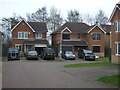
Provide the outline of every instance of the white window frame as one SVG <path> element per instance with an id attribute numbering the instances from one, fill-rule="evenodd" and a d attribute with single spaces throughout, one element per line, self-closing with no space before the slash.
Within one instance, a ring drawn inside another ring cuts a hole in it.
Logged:
<path id="1" fill-rule="evenodd" d="M 21 51 L 19 52 L 22 52 L 22 44 L 15 44 L 15 48 L 16 48 L 20 50 L 19 48 L 20 48 L 21 45 Z M 18 47 L 17 48 L 17 46 L 18 46 Z"/>
<path id="2" fill-rule="evenodd" d="M 28 39 L 28 32 L 18 32 L 18 39 Z M 23 36 L 22 37 L 22 35 L 23 35 Z M 27 35 L 27 36 L 26 37 L 26 35 Z"/>
<path id="3" fill-rule="evenodd" d="M 42 33 L 36 33 L 36 38 L 38 39 L 42 39 Z"/>
<path id="4" fill-rule="evenodd" d="M 120 24 L 119 26 L 120 22 L 120 21 L 116 21 L 115 24 L 115 30 L 116 32 L 120 32 Z"/>
<path id="5" fill-rule="evenodd" d="M 120 50 L 119 48 L 120 42 L 115 42 L 115 50 L 116 56 L 120 56 L 120 55 L 119 51 L 120 53 L 119 49 Z"/>

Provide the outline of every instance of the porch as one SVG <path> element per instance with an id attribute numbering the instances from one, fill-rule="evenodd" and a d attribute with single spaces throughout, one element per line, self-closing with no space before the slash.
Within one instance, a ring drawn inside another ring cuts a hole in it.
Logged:
<path id="1" fill-rule="evenodd" d="M 32 40 L 34 39 L 30 40 L 25 40 L 24 43 L 24 53 L 28 53 L 26 52 L 33 50 L 37 51 L 39 55 L 40 55 L 44 47 L 45 49 L 48 45 L 48 41 L 46 40 L 36 39 Z"/>

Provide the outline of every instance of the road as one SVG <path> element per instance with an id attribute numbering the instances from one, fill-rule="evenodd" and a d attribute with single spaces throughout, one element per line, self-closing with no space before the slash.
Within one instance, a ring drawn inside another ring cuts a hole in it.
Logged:
<path id="1" fill-rule="evenodd" d="M 55 61 L 15 61 L 3 62 L 3 76 L 2 87 L 5 88 L 113 88 L 113 86 L 108 85 L 98 82 L 94 81 L 94 79 L 102 76 L 116 74 L 118 73 L 118 68 L 115 66 L 97 67 L 90 67 L 72 68 L 64 68 L 64 65 L 68 64 L 77 63 L 86 63 L 86 61 L 82 61 L 77 60 L 73 61 L 63 61 L 59 62 Z"/>

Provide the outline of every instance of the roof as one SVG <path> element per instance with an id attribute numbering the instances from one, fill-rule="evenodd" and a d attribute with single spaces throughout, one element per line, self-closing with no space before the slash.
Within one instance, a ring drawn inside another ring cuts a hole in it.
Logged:
<path id="1" fill-rule="evenodd" d="M 85 34 L 87 32 L 85 32 L 89 27 L 90 26 L 84 23 L 72 22 L 67 22 L 59 28 L 55 31 L 54 30 L 53 34 L 56 33 L 61 33 L 63 29 L 64 30 L 66 28 L 67 28 L 74 34 L 79 34 L 77 33 Z"/>
<path id="2" fill-rule="evenodd" d="M 104 33 L 106 33 L 105 30 L 100 26 L 102 25 L 94 25 L 92 26 L 91 26 L 88 28 L 87 33 L 91 32 L 94 28 L 98 27 L 100 29 L 102 29 L 100 30 Z"/>
<path id="3" fill-rule="evenodd" d="M 23 22 L 25 22 L 28 26 L 29 27 L 30 27 L 33 32 L 35 32 L 46 33 L 47 31 L 46 23 L 40 22 L 27 22 L 24 20 L 20 21 L 19 23 L 16 23 L 18 24 L 14 26 L 16 27 L 13 27 L 11 31 L 13 31 L 17 26 Z"/>
<path id="4" fill-rule="evenodd" d="M 37 39 L 32 39 L 28 40 L 24 40 L 24 44 L 49 44 L 47 40 Z"/>
<path id="5" fill-rule="evenodd" d="M 46 33 L 47 31 L 46 23 L 40 22 L 28 22 L 28 24 L 36 31 L 34 32 Z"/>
<path id="6" fill-rule="evenodd" d="M 77 41 L 71 41 L 73 40 L 69 41 L 62 41 L 62 45 L 67 45 L 80 46 L 88 46 L 87 41 L 83 40 L 79 41 L 81 40 Z M 61 42 L 57 43 L 60 44 L 60 43 Z"/>
<path id="7" fill-rule="evenodd" d="M 113 17 L 116 10 L 119 9 L 120 11 L 120 0 L 115 6 L 109 19 L 109 21 L 111 21 Z"/>
<path id="8" fill-rule="evenodd" d="M 107 25 L 103 24 L 105 25 L 101 25 L 102 28 L 106 33 L 110 33 L 111 31 L 111 25 Z"/>

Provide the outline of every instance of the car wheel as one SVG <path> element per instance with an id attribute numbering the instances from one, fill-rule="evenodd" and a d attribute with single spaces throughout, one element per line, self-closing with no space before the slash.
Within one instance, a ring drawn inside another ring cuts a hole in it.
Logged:
<path id="1" fill-rule="evenodd" d="M 54 60 L 55 60 L 54 56 L 53 59 Z"/>

